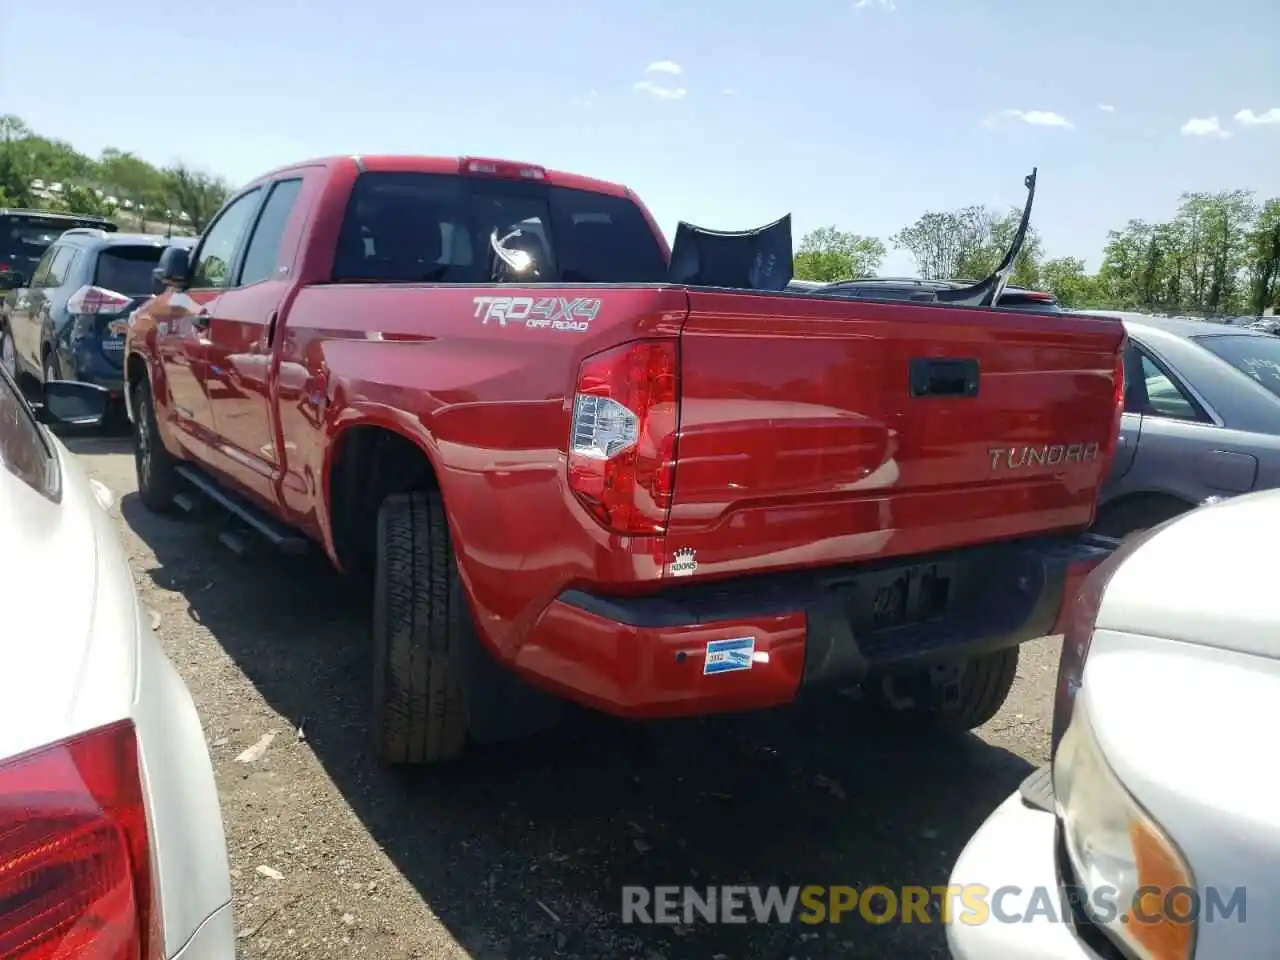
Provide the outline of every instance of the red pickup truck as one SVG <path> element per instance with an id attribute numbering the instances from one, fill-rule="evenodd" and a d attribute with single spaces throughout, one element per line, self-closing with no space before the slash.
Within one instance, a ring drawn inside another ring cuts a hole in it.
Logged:
<path id="1" fill-rule="evenodd" d="M 1115 546 L 1087 533 L 1117 437 L 1122 400 L 1122 324 L 1112 320 L 941 303 L 888 302 L 704 285 L 696 271 L 672 282 L 672 251 L 643 205 L 626 187 L 522 164 L 470 158 L 344 157 L 302 163 L 263 176 L 232 197 L 191 250 L 167 249 L 156 272 L 158 293 L 131 317 L 125 368 L 141 501 L 156 511 L 212 500 L 284 551 L 318 545 L 338 569 L 369 580 L 373 596 L 374 743 L 387 763 L 449 760 L 470 740 L 499 740 L 545 727 L 566 700 L 635 719 L 767 708 L 819 692 L 858 690 L 883 713 L 941 728 L 974 728 L 995 714 L 1011 688 L 1020 642 L 1052 632 L 1072 586 Z"/>

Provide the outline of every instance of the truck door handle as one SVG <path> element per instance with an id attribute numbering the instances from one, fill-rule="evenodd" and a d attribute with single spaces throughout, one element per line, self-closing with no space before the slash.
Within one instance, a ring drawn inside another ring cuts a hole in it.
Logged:
<path id="1" fill-rule="evenodd" d="M 913 358 L 910 362 L 910 394 L 912 398 L 927 397 L 977 397 L 979 388 L 979 361 L 972 358 Z"/>

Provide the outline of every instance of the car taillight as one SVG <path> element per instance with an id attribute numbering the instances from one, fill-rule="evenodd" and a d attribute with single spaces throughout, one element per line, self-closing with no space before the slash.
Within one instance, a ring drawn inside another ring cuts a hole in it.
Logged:
<path id="1" fill-rule="evenodd" d="M 679 417 L 677 343 L 673 340 L 640 340 L 588 357 L 581 365 L 574 397 L 568 451 L 568 482 L 580 502 L 607 528 L 619 534 L 637 536 L 664 534 L 673 490 Z"/>
<path id="2" fill-rule="evenodd" d="M 124 720 L 0 763 L 0 956 L 8 960 L 59 960 L 82 957 L 97 960 L 159 960 L 164 954 L 153 887 L 146 813 L 139 770 L 134 725 Z"/>
<path id="3" fill-rule="evenodd" d="M 67 303 L 68 312 L 79 315 L 91 315 L 115 313 L 121 312 L 132 302 L 132 298 L 122 293 L 91 285 L 86 285 L 72 294 Z"/>

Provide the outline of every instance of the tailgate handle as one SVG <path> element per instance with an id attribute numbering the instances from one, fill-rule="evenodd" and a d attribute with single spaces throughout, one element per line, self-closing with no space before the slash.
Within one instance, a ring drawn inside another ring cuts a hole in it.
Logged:
<path id="1" fill-rule="evenodd" d="M 977 359 L 967 358 L 913 358 L 910 362 L 910 389 L 912 397 L 976 397 L 979 389 L 979 364 Z"/>

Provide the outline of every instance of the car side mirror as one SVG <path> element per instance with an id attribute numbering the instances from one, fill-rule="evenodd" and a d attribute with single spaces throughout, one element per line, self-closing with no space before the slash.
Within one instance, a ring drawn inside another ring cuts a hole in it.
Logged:
<path id="1" fill-rule="evenodd" d="M 105 421 L 110 395 L 108 390 L 97 385 L 75 381 L 51 380 L 43 384 L 42 404 L 38 412 L 41 422 L 54 427 L 98 427 Z"/>
<path id="2" fill-rule="evenodd" d="M 153 271 L 153 291 L 158 294 L 174 288 L 184 289 L 189 282 L 190 260 L 189 251 L 185 248 L 171 245 L 163 251 L 157 266 Z"/>

